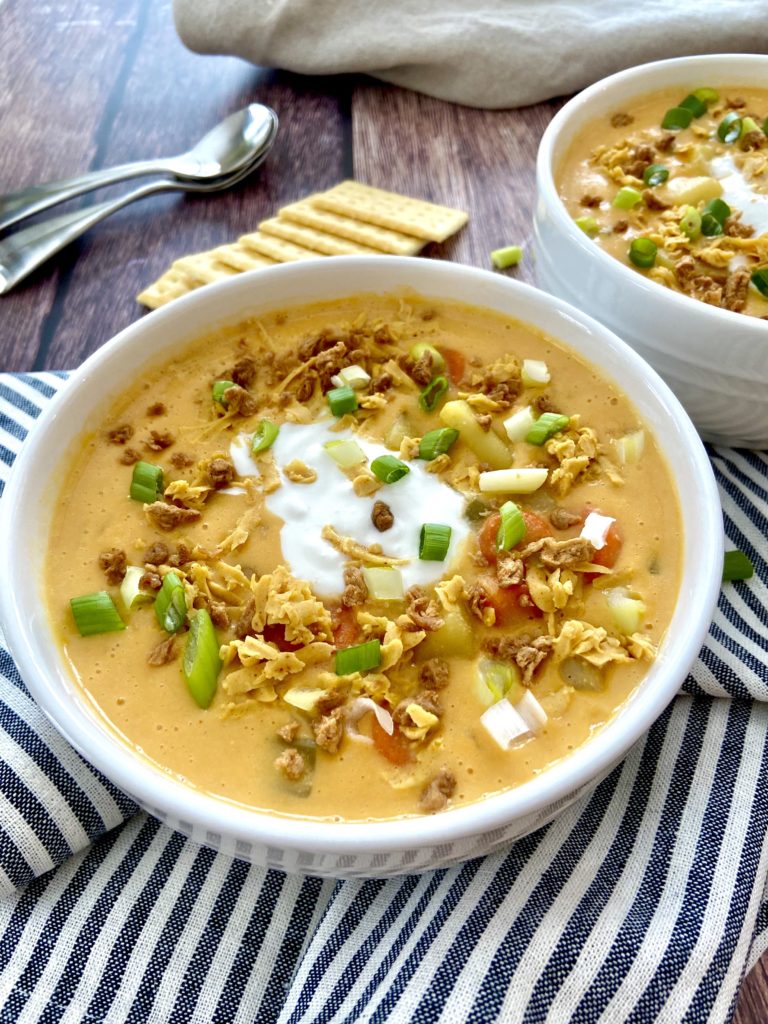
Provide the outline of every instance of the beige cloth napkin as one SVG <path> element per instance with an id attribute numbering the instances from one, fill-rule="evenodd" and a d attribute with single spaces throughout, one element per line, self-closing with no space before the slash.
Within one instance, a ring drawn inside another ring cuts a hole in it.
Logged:
<path id="1" fill-rule="evenodd" d="M 666 57 L 709 52 L 767 52 L 768 26 L 765 0 L 636 0 L 632 4 L 608 0 L 377 0 L 173 0 L 177 30 L 186 45 L 197 52 L 236 55 L 257 64 L 312 75 L 361 72 L 450 101 L 486 108 L 517 107 L 571 92 L 624 67 Z"/>

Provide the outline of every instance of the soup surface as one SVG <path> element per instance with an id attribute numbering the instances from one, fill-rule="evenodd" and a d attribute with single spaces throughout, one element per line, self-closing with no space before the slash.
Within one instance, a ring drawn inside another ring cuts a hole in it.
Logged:
<path id="1" fill-rule="evenodd" d="M 681 524 L 675 489 L 656 446 L 625 397 L 566 348 L 531 328 L 487 310 L 409 295 L 370 296 L 277 311 L 204 339 L 175 361 L 146 375 L 115 401 L 79 448 L 58 501 L 48 559 L 49 609 L 74 674 L 95 707 L 124 741 L 172 776 L 226 800 L 284 814 L 343 820 L 381 819 L 436 811 L 474 801 L 527 781 L 583 743 L 610 718 L 642 679 L 672 614 L 678 585 Z"/>
<path id="2" fill-rule="evenodd" d="M 557 171 L 558 190 L 567 208 L 582 229 L 612 256 L 669 288 L 718 307 L 758 317 L 768 317 L 768 137 L 764 131 L 768 109 L 768 91 L 741 87 L 711 89 L 705 84 L 688 94 L 677 88 L 642 97 L 596 121 L 578 135 Z"/>

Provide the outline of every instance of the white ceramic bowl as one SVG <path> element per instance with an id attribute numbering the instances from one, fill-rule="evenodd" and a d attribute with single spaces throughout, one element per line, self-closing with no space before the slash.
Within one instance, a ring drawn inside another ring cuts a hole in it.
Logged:
<path id="1" fill-rule="evenodd" d="M 681 400 L 705 440 L 732 446 L 768 448 L 768 322 L 709 305 L 675 292 L 645 277 L 609 255 L 576 226 L 558 195 L 554 179 L 572 141 L 592 121 L 618 110 L 631 109 L 632 100 L 668 86 L 680 86 L 681 95 L 699 86 L 765 86 L 768 76 L 768 55 L 707 55 L 654 62 L 617 73 L 584 90 L 561 109 L 542 136 L 537 162 L 537 197 L 534 220 L 537 278 L 542 287 L 586 311 L 621 336 L 652 364 Z"/>
<path id="2" fill-rule="evenodd" d="M 256 863 L 290 871 L 334 876 L 383 875 L 435 868 L 489 852 L 541 826 L 606 775 L 662 711 L 682 683 L 704 640 L 718 592 L 722 560 L 722 521 L 717 491 L 710 465 L 696 432 L 678 402 L 647 364 L 607 330 L 561 301 L 501 276 L 448 263 L 395 257 L 340 257 L 281 266 L 233 278 L 177 300 L 127 328 L 86 361 L 41 418 L 25 444 L 0 505 L 0 563 L 15 586 L 0 587 L 0 617 L 10 647 L 29 690 L 59 730 L 83 756 L 154 815 L 201 842 Z M 430 816 L 368 824 L 328 824 L 284 818 L 248 811 L 192 790 L 143 761 L 109 731 L 82 698 L 62 658 L 45 611 L 43 571 L 53 500 L 74 442 L 110 393 L 118 392 L 147 366 L 168 359 L 188 342 L 212 330 L 270 308 L 369 291 L 404 290 L 486 306 L 535 325 L 571 346 L 621 385 L 656 436 L 676 480 L 686 529 L 680 597 L 667 636 L 644 682 L 615 719 L 584 746 L 531 782 L 485 801 Z"/>

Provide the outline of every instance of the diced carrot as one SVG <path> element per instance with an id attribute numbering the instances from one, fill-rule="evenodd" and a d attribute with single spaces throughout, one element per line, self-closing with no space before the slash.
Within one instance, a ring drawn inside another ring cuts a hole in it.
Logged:
<path id="1" fill-rule="evenodd" d="M 623 536 L 621 530 L 615 520 L 608 529 L 604 546 L 600 549 L 596 551 L 592 561 L 596 564 L 609 568 L 613 568 L 617 561 L 623 545 Z"/>
<path id="2" fill-rule="evenodd" d="M 482 576 L 478 580 L 486 594 L 488 602 L 494 609 L 496 613 L 496 620 L 495 625 L 499 627 L 509 627 L 529 620 L 541 618 L 543 613 L 531 600 L 527 585 L 523 583 L 504 588 L 500 587 L 497 580 L 490 576 Z"/>
<path id="3" fill-rule="evenodd" d="M 488 562 L 496 563 L 498 552 L 496 541 L 501 518 L 499 513 L 494 513 L 486 518 L 478 535 L 478 542 L 481 552 Z M 526 531 L 522 543 L 529 543 L 552 535 L 552 530 L 548 522 L 535 513 L 524 509 L 523 514 Z"/>
<path id="4" fill-rule="evenodd" d="M 456 385 L 461 381 L 464 375 L 466 367 L 466 360 L 464 354 L 460 351 L 449 347 L 441 346 L 436 346 L 438 350 L 445 360 L 447 373 L 452 384 Z"/>
<path id="5" fill-rule="evenodd" d="M 281 624 L 265 624 L 263 631 L 263 635 L 265 640 L 276 645 L 280 651 L 292 651 L 300 648 L 302 644 L 287 641 L 285 635 L 285 626 Z"/>
<path id="6" fill-rule="evenodd" d="M 354 609 L 342 607 L 333 612 L 332 618 L 334 642 L 337 648 L 342 648 L 354 645 L 359 640 L 361 632 Z"/>
<path id="7" fill-rule="evenodd" d="M 403 766 L 411 762 L 413 758 L 412 752 L 396 726 L 392 735 L 388 734 L 374 715 L 372 719 L 372 737 L 376 750 L 393 764 L 399 766 Z"/>

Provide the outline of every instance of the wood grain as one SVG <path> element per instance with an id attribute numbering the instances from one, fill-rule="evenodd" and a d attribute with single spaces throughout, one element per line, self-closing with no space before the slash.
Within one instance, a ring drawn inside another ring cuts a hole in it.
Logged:
<path id="1" fill-rule="evenodd" d="M 516 111 L 482 111 L 459 107 L 357 77 L 314 79 L 259 70 L 233 59 L 196 56 L 181 47 L 172 25 L 170 0 L 54 0 L 45 4 L 7 2 L 0 5 L 0 117 L 5 145 L 0 146 L 0 192 L 132 159 L 164 156 L 183 151 L 225 114 L 255 100 L 274 106 L 282 123 L 278 141 L 265 167 L 234 191 L 210 197 L 163 196 L 144 201 L 99 226 L 11 294 L 0 299 L 0 370 L 72 367 L 143 313 L 133 296 L 180 255 L 213 247 L 250 230 L 284 203 L 353 175 L 370 184 L 462 207 L 472 212 L 470 222 L 457 237 L 428 251 L 431 256 L 488 268 L 491 249 L 517 243 L 526 249 L 521 266 L 506 273 L 530 282 L 535 277 L 530 239 L 536 151 L 541 132 L 560 105 L 557 101 Z M 742 986 L 734 1024 L 763 1024 L 768 1018 L 768 955 L 760 960 Z"/>

